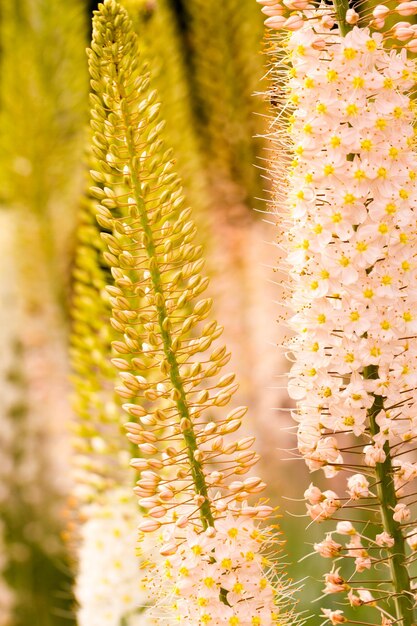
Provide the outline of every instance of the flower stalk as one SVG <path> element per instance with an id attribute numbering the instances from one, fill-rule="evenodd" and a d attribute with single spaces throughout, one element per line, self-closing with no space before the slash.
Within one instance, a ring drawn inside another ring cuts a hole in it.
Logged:
<path id="1" fill-rule="evenodd" d="M 337 22 L 339 27 L 340 33 L 344 36 L 352 29 L 352 25 L 347 22 L 346 17 L 349 10 L 349 0 L 334 0 L 334 5 L 336 17 Z"/>
<path id="2" fill-rule="evenodd" d="M 134 490 L 146 515 L 139 527 L 141 543 L 149 535 L 165 561 L 150 565 L 143 557 L 144 583 L 155 594 L 155 614 L 161 619 L 207 624 L 226 619 L 230 625 L 244 624 L 249 614 L 254 625 L 272 624 L 290 619 L 281 592 L 276 591 L 272 580 L 277 574 L 275 564 L 264 557 L 263 550 L 273 539 L 274 529 L 260 524 L 274 512 L 263 499 L 250 505 L 249 500 L 264 490 L 265 484 L 256 476 L 245 477 L 260 457 L 252 450 L 254 437 L 234 438 L 247 408 L 236 407 L 223 417 L 220 409 L 229 403 L 237 388 L 234 373 L 219 375 L 231 356 L 218 340 L 223 329 L 210 317 L 211 298 L 198 299 L 207 286 L 200 246 L 195 245 L 195 226 L 185 205 L 180 182 L 174 170 L 171 151 L 165 149 L 156 92 L 151 88 L 151 79 L 142 64 L 136 37 L 126 11 L 113 0 L 106 0 L 94 14 L 92 47 L 88 55 L 93 88 L 92 103 L 93 148 L 98 167 L 91 175 L 100 184 L 91 190 L 98 200 L 97 220 L 108 233 L 102 233 L 108 250 L 103 254 L 111 269 L 114 283 L 107 288 L 112 309 L 111 323 L 119 338 L 112 345 L 118 356 L 111 361 L 120 372 L 121 383 L 116 389 L 131 420 L 125 425 L 129 441 L 139 450 L 131 464 L 140 474 Z"/>
<path id="3" fill-rule="evenodd" d="M 390 568 L 393 586 L 395 593 L 394 599 L 397 616 L 401 616 L 403 626 L 414 626 L 414 603 L 409 572 L 407 566 L 406 544 L 401 526 L 394 518 L 394 512 L 398 502 L 394 482 L 394 470 L 389 443 L 385 442 L 383 449 L 386 457 L 384 463 L 376 463 L 375 468 L 377 498 L 380 506 L 382 525 L 385 532 L 394 539 L 393 546 L 388 547 Z M 369 410 L 369 417 L 370 433 L 374 437 L 380 433 L 380 428 L 377 421 L 377 417 L 384 408 L 384 400 L 382 396 L 376 395 L 372 406 Z M 371 380 L 378 378 L 378 368 L 374 366 L 364 367 L 364 378 Z"/>
<path id="4" fill-rule="evenodd" d="M 351 607 L 372 606 L 380 613 L 381 624 L 396 623 L 409 626 L 415 623 L 415 600 L 409 572 L 416 546 L 415 529 L 410 533 L 417 466 L 404 455 L 413 450 L 415 435 L 414 407 L 416 338 L 415 293 L 411 276 L 415 266 L 414 202 L 416 197 L 417 159 L 414 146 L 411 92 L 413 65 L 406 52 L 415 45 L 410 41 L 399 53 L 386 42 L 391 35 L 411 39 L 413 30 L 383 29 L 387 13 L 402 15 L 417 13 L 415 4 L 400 3 L 388 13 L 383 6 L 360 18 L 368 25 L 357 28 L 358 14 L 341 3 L 312 10 L 301 2 L 270 8 L 264 0 L 268 26 L 289 31 L 286 61 L 290 68 L 285 99 L 292 112 L 286 145 L 293 157 L 287 181 L 286 247 L 289 271 L 293 282 L 290 303 L 295 315 L 288 322 L 297 335 L 287 343 L 295 358 L 289 376 L 289 394 L 297 401 L 298 447 L 311 472 L 322 469 L 327 479 L 346 475 L 345 496 L 312 485 L 305 491 L 308 515 L 316 522 L 338 519 L 335 529 L 313 548 L 318 554 L 335 562 L 325 577 L 324 594 L 345 594 Z M 362 574 L 383 563 L 391 573 L 391 580 L 376 581 L 371 589 Z M 322 609 L 325 616 L 333 625 L 350 621 L 342 610 Z M 379 527 L 376 537 L 369 527 L 359 525 L 355 510 L 367 512 L 367 521 Z M 344 544 L 334 540 L 334 533 L 346 539 Z M 277 129 L 277 144 L 283 145 Z"/>

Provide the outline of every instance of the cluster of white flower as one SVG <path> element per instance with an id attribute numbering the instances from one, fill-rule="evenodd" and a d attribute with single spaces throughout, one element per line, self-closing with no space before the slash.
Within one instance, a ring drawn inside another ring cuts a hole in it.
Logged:
<path id="1" fill-rule="evenodd" d="M 371 37 L 367 29 L 354 28 L 347 36 L 328 35 L 325 50 L 315 50 L 311 45 L 319 36 L 311 28 L 293 33 L 289 43 L 292 65 L 289 99 L 296 105 L 291 131 L 296 153 L 290 180 L 291 217 L 294 223 L 289 235 L 291 276 L 297 286 L 293 296 L 293 306 L 297 312 L 290 322 L 297 335 L 291 343 L 296 360 L 290 372 L 289 393 L 299 404 L 296 418 L 300 423 L 300 450 L 312 470 L 323 467 L 327 476 L 333 476 L 343 464 L 340 441 L 334 433 L 366 436 L 370 445 L 365 450 L 365 464 L 371 467 L 384 460 L 384 443 L 406 442 L 415 436 L 417 423 L 411 391 L 417 382 L 417 324 L 415 280 L 416 274 L 415 205 L 417 197 L 417 159 L 413 149 L 413 114 L 410 97 L 406 93 L 413 83 L 413 63 L 400 53 L 386 53 L 381 46 L 378 33 Z M 363 477 L 350 478 L 349 493 L 350 497 L 366 497 L 368 490 Z M 377 432 L 371 436 L 367 415 L 377 396 L 384 400 L 376 418 Z"/>
<path id="2" fill-rule="evenodd" d="M 311 472 L 321 468 L 329 479 L 343 470 L 349 474 L 344 497 L 311 485 L 305 494 L 309 514 L 315 522 L 330 519 L 346 504 L 378 502 L 389 516 L 391 527 L 401 536 L 401 525 L 410 521 L 410 483 L 417 477 L 417 466 L 402 457 L 413 445 L 417 434 L 417 414 L 414 393 L 417 381 L 416 203 L 417 199 L 417 157 L 414 150 L 413 105 L 409 92 L 415 83 L 414 64 L 403 51 L 385 51 L 382 34 L 355 27 L 344 36 L 324 24 L 319 8 L 314 16 L 289 35 L 287 61 L 290 65 L 286 103 L 292 110 L 289 133 L 294 157 L 288 178 L 289 226 L 286 238 L 287 258 L 292 283 L 291 308 L 295 313 L 288 322 L 297 335 L 288 342 L 294 361 L 289 376 L 289 395 L 297 401 L 298 447 Z M 378 562 L 390 562 L 394 539 L 386 530 L 375 538 L 360 534 L 351 523 L 341 522 L 336 532 L 350 537 L 346 546 L 333 541 L 331 534 L 314 548 L 322 557 L 348 560 L 359 574 Z M 347 592 L 352 606 L 375 603 L 368 591 L 355 594 L 336 569 L 326 575 L 325 593 Z M 342 612 L 325 612 L 332 624 L 345 622 Z M 386 474 L 387 493 L 381 497 L 381 472 Z M 413 549 L 416 537 L 407 543 Z"/>
<path id="3" fill-rule="evenodd" d="M 176 527 L 167 527 L 158 539 L 163 546 L 172 545 L 173 549 L 161 566 L 148 574 L 147 584 L 151 585 L 160 585 L 160 580 L 166 580 L 163 589 L 156 590 L 161 596 L 161 604 L 169 600 L 167 611 L 175 623 L 211 625 L 224 624 L 235 626 L 252 626 L 271 625 L 280 621 L 275 606 L 275 592 L 265 573 L 268 568 L 267 559 L 260 554 L 268 540 L 265 529 L 259 529 L 251 518 L 236 517 L 229 514 L 224 518 L 216 521 L 214 527 L 210 527 L 204 532 L 197 528 L 188 527 L 183 533 Z"/>
<path id="4" fill-rule="evenodd" d="M 150 626 L 156 623 L 146 609 L 149 597 L 148 593 L 141 583 L 140 563 L 135 552 L 135 546 L 137 542 L 137 520 L 138 512 L 128 489 L 120 490 L 108 494 L 107 504 L 94 504 L 86 509 L 87 520 L 80 528 L 79 570 L 75 590 L 75 595 L 79 606 L 77 617 L 79 626 L 120 626 L 122 621 L 128 626 Z M 142 545 L 143 550 L 150 549 L 150 546 Z"/>

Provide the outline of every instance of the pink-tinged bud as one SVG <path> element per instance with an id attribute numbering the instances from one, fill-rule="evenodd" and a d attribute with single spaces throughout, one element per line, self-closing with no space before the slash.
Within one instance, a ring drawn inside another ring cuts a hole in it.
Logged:
<path id="1" fill-rule="evenodd" d="M 292 31 L 296 31 L 302 28 L 304 24 L 304 19 L 301 17 L 297 15 L 291 15 L 285 22 L 283 26 L 284 29 Z"/>
<path id="2" fill-rule="evenodd" d="M 163 487 L 158 494 L 160 499 L 164 501 L 165 502 L 171 500 L 174 496 L 175 495 L 173 491 L 169 488 L 167 487 Z"/>
<path id="3" fill-rule="evenodd" d="M 163 517 L 166 513 L 167 512 L 165 508 L 161 506 L 157 506 L 149 510 L 149 515 L 154 518 L 159 518 Z"/>
<path id="4" fill-rule="evenodd" d="M 345 18 L 347 23 L 353 25 L 357 23 L 359 19 L 359 14 L 353 9 L 348 9 L 346 13 L 346 18 Z"/>
<path id="5" fill-rule="evenodd" d="M 142 441 L 143 443 L 143 437 L 139 434 L 134 434 L 130 432 L 128 432 L 126 436 L 127 438 L 132 444 L 137 445 L 141 444 Z"/>
<path id="6" fill-rule="evenodd" d="M 281 16 L 285 14 L 285 8 L 280 5 L 274 5 L 272 6 L 266 6 L 261 9 L 261 12 L 268 16 L 272 17 L 273 16 Z"/>
<path id="7" fill-rule="evenodd" d="M 323 38 L 318 38 L 311 43 L 311 47 L 316 50 L 324 50 L 326 47 L 327 43 L 325 39 Z"/>
<path id="8" fill-rule="evenodd" d="M 139 505 L 144 508 L 146 509 L 150 509 L 158 505 L 158 499 L 156 498 L 141 498 L 139 501 Z"/>
<path id="9" fill-rule="evenodd" d="M 143 532 L 152 532 L 156 531 L 161 527 L 161 523 L 159 521 L 155 520 L 150 520 L 148 519 L 143 522 L 139 525 L 138 529 Z"/>
<path id="10" fill-rule="evenodd" d="M 266 519 L 270 517 L 273 513 L 274 509 L 271 507 L 267 505 L 260 505 L 253 508 L 257 509 L 256 510 L 256 517 L 259 519 Z"/>
<path id="11" fill-rule="evenodd" d="M 148 461 L 142 458 L 132 458 L 130 462 L 130 466 L 137 470 L 141 471 L 144 470 L 148 468 Z"/>
<path id="12" fill-rule="evenodd" d="M 152 495 L 153 495 L 153 490 L 145 489 L 141 487 L 135 487 L 134 486 L 133 491 L 138 497 L 146 497 Z"/>
<path id="13" fill-rule="evenodd" d="M 244 480 L 244 486 L 246 490 L 250 490 L 256 487 L 262 483 L 262 479 L 258 477 L 254 476 Z"/>
<path id="14" fill-rule="evenodd" d="M 250 506 L 245 506 L 240 509 L 240 515 L 247 517 L 252 518 L 256 517 L 257 512 L 256 507 Z"/>
<path id="15" fill-rule="evenodd" d="M 401 41 L 405 41 L 405 40 L 409 39 L 415 35 L 415 29 L 409 24 L 405 22 L 398 22 L 393 28 L 393 36 L 397 39 Z"/>
<path id="16" fill-rule="evenodd" d="M 128 413 L 137 417 L 141 417 L 147 414 L 147 411 L 142 407 L 138 405 L 129 403 L 126 403 L 122 405 L 122 407 Z M 125 425 L 125 428 L 127 428 L 127 425 Z"/>
<path id="17" fill-rule="evenodd" d="M 266 6 L 271 6 L 276 4 L 276 0 L 256 0 L 257 3 Z"/>
<path id="18" fill-rule="evenodd" d="M 265 482 L 262 482 L 257 485 L 257 486 L 250 489 L 250 493 L 253 494 L 259 493 L 265 490 L 267 486 Z"/>
<path id="19" fill-rule="evenodd" d="M 188 517 L 185 515 L 183 515 L 179 517 L 175 524 L 176 526 L 180 528 L 184 528 L 188 525 L 189 521 Z"/>
<path id="20" fill-rule="evenodd" d="M 406 49 L 413 53 L 417 53 L 417 39 L 413 39 L 406 44 L 405 45 Z"/>
<path id="21" fill-rule="evenodd" d="M 385 19 L 386 17 L 390 12 L 389 8 L 384 5 L 377 5 L 373 10 L 372 14 L 375 19 L 381 19 L 379 18 Z"/>
<path id="22" fill-rule="evenodd" d="M 163 556 L 170 556 L 176 553 L 178 548 L 177 544 L 175 542 L 171 541 L 163 545 L 159 552 Z"/>
<path id="23" fill-rule="evenodd" d="M 309 4 L 308 0 L 283 0 L 283 4 L 289 9 L 293 11 L 296 10 L 304 10 L 308 8 Z"/>
<path id="24" fill-rule="evenodd" d="M 371 21 L 370 26 L 375 29 L 377 30 L 381 30 L 385 25 L 385 21 L 383 18 L 379 18 Z"/>
<path id="25" fill-rule="evenodd" d="M 335 20 L 330 15 L 326 15 L 324 16 L 323 16 L 320 22 L 323 28 L 328 29 L 330 30 L 335 24 Z"/>
<path id="26" fill-rule="evenodd" d="M 411 38 L 416 33 L 410 28 L 398 28 L 400 29 L 396 29 L 393 35 L 397 40 L 401 41 L 405 41 Z"/>
<path id="27" fill-rule="evenodd" d="M 395 10 L 399 15 L 404 16 L 411 16 L 417 14 L 417 2 L 416 0 L 412 0 L 408 2 L 403 2 L 398 5 Z"/>
<path id="28" fill-rule="evenodd" d="M 239 481 L 233 481 L 228 487 L 229 491 L 233 492 L 231 493 L 236 493 L 240 491 L 244 488 L 244 486 L 243 482 Z"/>
<path id="29" fill-rule="evenodd" d="M 143 454 L 155 455 L 158 451 L 157 447 L 152 444 L 148 443 L 143 443 L 138 446 L 140 450 Z"/>
<path id="30" fill-rule="evenodd" d="M 201 507 L 204 503 L 206 499 L 205 497 L 199 494 L 197 494 L 193 497 L 193 501 L 194 503 L 197 507 Z"/>
<path id="31" fill-rule="evenodd" d="M 223 500 L 218 500 L 215 504 L 215 509 L 219 512 L 224 512 L 226 509 L 227 511 L 227 502 L 226 502 Z"/>
<path id="32" fill-rule="evenodd" d="M 264 21 L 266 27 L 273 29 L 281 29 L 286 21 L 286 18 L 282 16 L 273 16 L 268 18 Z"/>
<path id="33" fill-rule="evenodd" d="M 240 439 L 237 443 L 237 449 L 241 451 L 250 448 L 253 444 L 255 440 L 255 436 L 251 436 Z"/>

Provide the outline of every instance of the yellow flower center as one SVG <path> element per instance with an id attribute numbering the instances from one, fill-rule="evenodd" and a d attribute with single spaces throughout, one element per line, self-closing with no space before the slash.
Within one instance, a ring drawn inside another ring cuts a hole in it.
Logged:
<path id="1" fill-rule="evenodd" d="M 372 141 L 368 139 L 366 139 L 361 142 L 361 147 L 363 150 L 370 151 L 372 148 Z"/>
<path id="2" fill-rule="evenodd" d="M 356 49 L 347 47 L 344 51 L 344 56 L 346 60 L 352 60 L 356 57 L 357 53 L 357 51 Z"/>
<path id="3" fill-rule="evenodd" d="M 383 118 L 378 118 L 375 123 L 376 128 L 380 130 L 384 130 L 386 128 L 387 124 L 387 120 Z"/>
<path id="4" fill-rule="evenodd" d="M 351 193 L 347 193 L 344 197 L 344 204 L 352 204 L 356 201 L 356 197 Z"/>
<path id="5" fill-rule="evenodd" d="M 385 208 L 385 212 L 390 215 L 392 215 L 396 213 L 397 209 L 396 205 L 393 203 L 388 203 Z"/>
<path id="6" fill-rule="evenodd" d="M 349 104 L 348 106 L 347 104 L 346 111 L 347 115 L 352 116 L 357 114 L 358 112 L 358 108 L 356 104 Z"/>

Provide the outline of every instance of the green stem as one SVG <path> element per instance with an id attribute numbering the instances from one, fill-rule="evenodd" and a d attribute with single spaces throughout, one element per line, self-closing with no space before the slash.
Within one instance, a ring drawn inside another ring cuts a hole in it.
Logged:
<path id="1" fill-rule="evenodd" d="M 405 543 L 400 524 L 393 517 L 393 510 L 398 502 L 394 485 L 392 459 L 388 441 L 383 447 L 386 457 L 384 463 L 377 463 L 375 468 L 377 483 L 376 488 L 381 514 L 383 529 L 393 537 L 395 543 L 392 548 L 388 548 L 390 567 L 395 594 L 394 600 L 396 611 L 400 626 L 415 626 L 413 605 L 414 604 L 409 574 L 406 565 L 406 558 Z M 383 396 L 376 395 L 372 406 L 368 412 L 370 424 L 370 431 L 373 436 L 379 433 L 380 429 L 376 421 L 376 417 L 383 408 Z M 375 379 L 379 376 L 377 366 L 372 365 L 364 368 L 364 379 Z"/>
<path id="2" fill-rule="evenodd" d="M 346 21 L 346 13 L 349 8 L 349 0 L 334 0 L 334 4 L 336 15 L 337 22 L 338 22 L 341 35 L 344 36 L 352 29 L 352 25 L 348 24 Z"/>
<path id="3" fill-rule="evenodd" d="M 186 394 L 179 369 L 179 365 L 172 347 L 172 339 L 165 322 L 169 320 L 165 303 L 165 298 L 152 230 L 148 218 L 145 205 L 141 195 L 141 188 L 140 181 L 136 172 L 136 148 L 131 132 L 126 132 L 126 139 L 129 155 L 129 165 L 135 201 L 139 211 L 141 225 L 146 236 L 146 242 L 145 246 L 148 257 L 151 261 L 150 266 L 150 273 L 155 296 L 159 327 L 162 338 L 165 357 L 169 367 L 169 376 L 174 389 L 178 391 L 178 397 L 175 401 L 181 423 L 185 417 L 187 427 L 181 430 L 185 441 L 190 467 L 196 493 L 204 498 L 204 502 L 199 507 L 201 521 L 204 529 L 214 525 L 214 520 L 208 495 L 208 490 L 202 465 L 196 458 L 195 453 L 199 450 L 189 411 Z M 122 105 L 128 101 L 124 93 L 123 85 L 119 83 L 122 104 L 121 108 L 124 124 L 127 129 L 133 128 L 128 107 Z M 118 67 L 115 62 L 116 75 Z"/>

